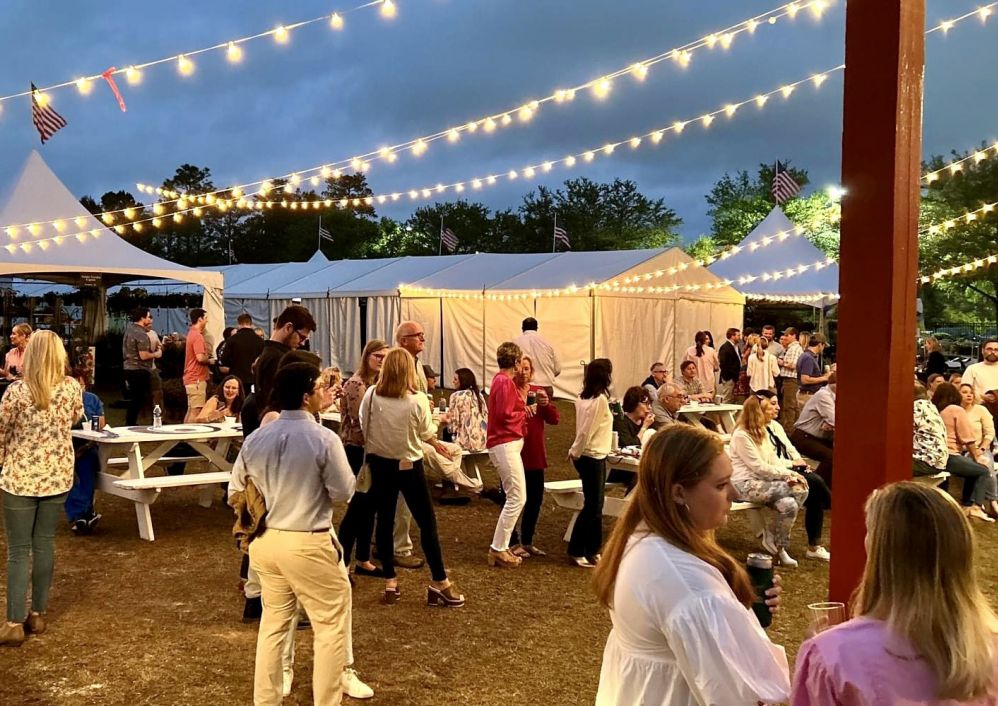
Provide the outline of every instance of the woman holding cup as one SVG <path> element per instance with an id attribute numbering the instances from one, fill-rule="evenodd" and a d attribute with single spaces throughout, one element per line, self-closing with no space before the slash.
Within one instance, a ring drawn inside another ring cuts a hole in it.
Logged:
<path id="1" fill-rule="evenodd" d="M 760 702 L 786 702 L 790 689 L 788 664 L 783 648 L 772 644 L 749 607 L 762 602 L 745 568 L 716 543 L 713 532 L 724 524 L 736 494 L 731 483 L 732 467 L 718 435 L 680 423 L 657 433 L 644 448 L 632 501 L 615 527 L 594 577 L 599 601 L 610 609 L 613 628 L 606 643 L 596 701 L 597 705 L 652 703 L 688 706 L 710 703 L 754 706 Z M 774 576 L 773 587 L 764 592 L 765 603 L 774 614 L 779 604 L 779 579 Z"/>
<path id="2" fill-rule="evenodd" d="M 816 627 L 821 633 L 801 645 L 794 682 L 793 706 L 891 706 L 895 704 L 994 704 L 998 693 L 995 682 L 998 620 L 977 582 L 975 536 L 957 503 L 946 493 L 912 482 L 900 482 L 875 491 L 866 502 L 867 558 L 863 576 L 853 599 L 853 619 L 822 632 L 834 619 Z"/>

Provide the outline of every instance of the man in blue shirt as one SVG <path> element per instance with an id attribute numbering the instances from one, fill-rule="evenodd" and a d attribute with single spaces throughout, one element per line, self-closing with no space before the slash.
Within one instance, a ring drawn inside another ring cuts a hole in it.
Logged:
<path id="1" fill-rule="evenodd" d="M 96 476 L 100 469 L 99 455 L 96 446 L 92 443 L 73 439 L 76 457 L 74 468 L 74 482 L 65 502 L 64 507 L 73 533 L 77 535 L 90 535 L 102 517 L 93 511 L 93 502 Z M 96 421 L 97 429 L 102 429 L 105 423 L 103 403 L 97 395 L 86 390 L 89 374 L 85 368 L 77 368 L 72 372 L 84 390 L 83 395 L 84 416 L 82 422 L 83 428 L 87 429 L 91 428 L 92 420 Z"/>
<path id="2" fill-rule="evenodd" d="M 797 363 L 798 390 L 797 395 L 798 409 L 802 410 L 811 397 L 828 382 L 829 373 L 822 374 L 819 357 L 826 346 L 826 340 L 822 334 L 814 334 L 809 340 L 807 349 L 800 354 Z"/>

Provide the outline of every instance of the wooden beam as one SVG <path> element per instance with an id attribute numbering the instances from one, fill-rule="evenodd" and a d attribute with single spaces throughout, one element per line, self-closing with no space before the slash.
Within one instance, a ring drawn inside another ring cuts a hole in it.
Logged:
<path id="1" fill-rule="evenodd" d="M 865 560 L 863 503 L 872 490 L 886 483 L 911 477 L 913 381 L 916 327 L 917 229 L 918 222 L 925 13 L 924 0 L 881 0 L 848 3 L 846 31 L 842 183 L 847 191 L 842 203 L 838 361 L 839 368 L 833 490 L 832 559 L 829 594 L 832 600 L 847 601 L 860 578 Z"/>

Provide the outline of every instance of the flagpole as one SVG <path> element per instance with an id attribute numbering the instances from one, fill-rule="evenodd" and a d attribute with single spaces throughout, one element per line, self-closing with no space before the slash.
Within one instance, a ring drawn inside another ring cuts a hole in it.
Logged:
<path id="1" fill-rule="evenodd" d="M 554 218 L 554 224 L 552 242 L 552 253 L 556 252 L 557 215 L 555 211 Z"/>
<path id="2" fill-rule="evenodd" d="M 321 251 L 322 234 L 321 215 L 319 215 L 318 225 L 317 240 L 317 251 Z"/>
<path id="3" fill-rule="evenodd" d="M 438 240 L 438 256 L 442 254 L 442 237 L 444 225 L 444 218 L 441 213 L 440 222 L 440 228 Z"/>

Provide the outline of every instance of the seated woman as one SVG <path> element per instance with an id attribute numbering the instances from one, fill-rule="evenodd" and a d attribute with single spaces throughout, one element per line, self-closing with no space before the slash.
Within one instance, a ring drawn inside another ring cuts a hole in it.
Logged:
<path id="1" fill-rule="evenodd" d="M 481 452 L 485 450 L 487 437 L 488 413 L 485 399 L 479 389 L 474 372 L 467 368 L 461 368 L 455 371 L 452 384 L 456 390 L 450 397 L 447 413 L 448 427 L 456 443 L 465 451 Z"/>
<path id="2" fill-rule="evenodd" d="M 952 497 L 914 482 L 900 482 L 875 491 L 866 503 L 867 555 L 865 571 L 852 601 L 853 619 L 825 631 L 805 642 L 797 656 L 791 706 L 893 706 L 897 704 L 995 704 L 998 692 L 995 684 L 998 620 L 978 582 L 975 537 Z"/>
<path id="3" fill-rule="evenodd" d="M 234 417 L 238 422 L 244 400 L 244 393 L 241 380 L 233 374 L 223 379 L 221 383 L 217 386 L 213 395 L 209 398 L 196 419 L 197 422 L 222 422 L 228 417 Z"/>
<path id="4" fill-rule="evenodd" d="M 754 706 L 758 703 L 786 702 L 789 694 L 789 670 L 784 650 L 770 641 L 750 608 L 757 596 L 742 564 L 718 545 L 713 532 L 724 524 L 736 494 L 731 484 L 732 470 L 718 435 L 679 423 L 655 434 L 643 452 L 635 497 L 617 523 L 594 575 L 599 603 L 609 608 L 613 627 L 605 647 L 596 702 L 598 706 L 633 704 L 716 704 Z M 779 601 L 779 577 L 766 602 L 774 613 Z"/>
<path id="5" fill-rule="evenodd" d="M 995 440 L 995 427 L 992 415 L 980 402 L 976 397 L 973 386 L 969 384 L 961 384 L 959 388 L 961 399 L 961 405 L 965 410 L 972 429 L 977 446 L 981 453 L 984 463 L 990 470 L 994 472 L 994 457 L 992 447 Z"/>
<path id="6" fill-rule="evenodd" d="M 965 479 L 961 501 L 967 516 L 987 522 L 995 521 L 981 509 L 987 503 L 986 496 L 995 494 L 994 479 L 986 466 L 980 450 L 977 446 L 967 414 L 961 405 L 962 400 L 959 390 L 952 384 L 944 382 L 938 385 L 932 396 L 932 402 L 938 410 L 946 428 L 949 455 L 947 460 L 946 469 L 950 474 Z"/>
<path id="7" fill-rule="evenodd" d="M 805 511 L 805 528 L 808 539 L 807 558 L 830 561 L 830 552 L 819 544 L 823 529 L 824 511 L 831 508 L 831 492 L 823 479 L 811 470 L 791 442 L 782 425 L 777 421 L 780 410 L 776 394 L 765 389 L 754 394 L 763 402 L 768 421 L 766 430 L 777 456 L 789 470 L 800 473 L 807 481 L 808 495 L 804 503 Z M 765 406 L 767 399 L 769 404 Z"/>
<path id="8" fill-rule="evenodd" d="M 622 402 L 623 415 L 614 416 L 613 429 L 618 435 L 618 447 L 641 446 L 646 433 L 653 425 L 655 418 L 651 411 L 652 403 L 649 393 L 644 387 L 632 386 L 626 390 Z"/>
<path id="9" fill-rule="evenodd" d="M 763 408 L 763 402 L 753 394 L 745 402 L 735 431 L 730 442 L 729 452 L 734 470 L 732 481 L 739 497 L 745 501 L 765 505 L 773 511 L 762 540 L 763 549 L 778 559 L 783 566 L 796 567 L 798 562 L 787 553 L 790 533 L 795 520 L 808 495 L 807 482 L 801 474 L 787 469 L 777 456 L 775 448 L 767 433 L 769 401 Z"/>

